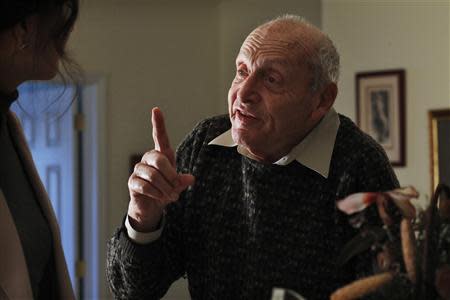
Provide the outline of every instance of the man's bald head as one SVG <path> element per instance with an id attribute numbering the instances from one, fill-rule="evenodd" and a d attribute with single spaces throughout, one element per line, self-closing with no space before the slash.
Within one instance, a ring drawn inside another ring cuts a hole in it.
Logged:
<path id="1" fill-rule="evenodd" d="M 293 15 L 285 15 L 276 18 L 265 23 L 256 28 L 247 38 L 258 37 L 263 37 L 263 36 L 279 43 L 279 46 L 284 47 L 290 51 L 297 52 L 299 62 L 306 63 L 312 72 L 312 82 L 311 87 L 314 92 L 330 82 L 337 83 L 339 76 L 339 55 L 333 43 L 329 37 L 318 28 L 305 20 L 301 17 Z"/>

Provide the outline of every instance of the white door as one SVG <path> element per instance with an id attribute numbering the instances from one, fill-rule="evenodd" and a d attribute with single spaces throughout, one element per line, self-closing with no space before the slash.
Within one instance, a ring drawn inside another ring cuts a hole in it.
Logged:
<path id="1" fill-rule="evenodd" d="M 76 181 L 76 160 L 77 156 L 75 152 L 76 146 L 73 115 L 72 109 L 77 105 L 71 105 L 75 88 L 70 86 L 65 87 L 61 84 L 53 83 L 27 83 L 19 86 L 19 99 L 11 106 L 21 121 L 39 174 L 47 190 L 60 226 L 63 246 L 72 283 L 75 286 L 76 239 L 76 211 L 75 200 L 77 196 L 75 187 Z"/>
<path id="2" fill-rule="evenodd" d="M 12 106 L 22 123 L 36 166 L 49 195 L 60 226 L 63 246 L 72 283 L 78 299 L 84 300 L 104 299 L 108 297 L 105 275 L 105 248 L 108 237 L 106 219 L 106 163 L 107 159 L 106 138 L 106 121 L 104 113 L 106 109 L 106 87 L 104 79 L 99 78 L 90 80 L 78 88 L 79 94 L 74 98 L 75 87 L 51 82 L 38 82 L 22 84 L 19 88 L 20 97 Z M 75 130 L 75 114 L 84 115 L 81 122 L 83 128 Z M 77 260 L 83 268 L 76 269 Z"/>

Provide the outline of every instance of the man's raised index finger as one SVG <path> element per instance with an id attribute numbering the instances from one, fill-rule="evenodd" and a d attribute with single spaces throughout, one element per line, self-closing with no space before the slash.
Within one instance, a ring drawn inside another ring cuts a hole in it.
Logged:
<path id="1" fill-rule="evenodd" d="M 162 112 L 158 107 L 152 108 L 152 124 L 153 128 L 152 133 L 155 146 L 155 149 L 164 154 L 168 154 L 167 151 L 172 151 L 171 148 L 169 139 L 167 133 Z"/>

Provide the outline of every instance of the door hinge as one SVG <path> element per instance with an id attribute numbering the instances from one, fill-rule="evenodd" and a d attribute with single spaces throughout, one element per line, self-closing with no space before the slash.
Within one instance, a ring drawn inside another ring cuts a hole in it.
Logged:
<path id="1" fill-rule="evenodd" d="M 76 113 L 74 117 L 74 129 L 78 131 L 84 131 L 85 127 L 85 118 L 84 114 L 80 113 Z"/>
<path id="2" fill-rule="evenodd" d="M 81 278 L 85 277 L 86 273 L 86 262 L 84 260 L 80 260 L 76 262 L 76 272 L 75 272 L 77 277 L 80 278 Z"/>

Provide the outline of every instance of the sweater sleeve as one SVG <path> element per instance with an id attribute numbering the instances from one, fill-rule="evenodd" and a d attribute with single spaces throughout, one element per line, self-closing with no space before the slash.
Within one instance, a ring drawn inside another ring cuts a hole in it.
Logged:
<path id="1" fill-rule="evenodd" d="M 186 273 L 185 256 L 183 237 L 183 219 L 185 202 L 189 201 L 189 192 L 185 191 L 180 196 L 179 200 L 167 206 L 165 214 L 165 225 L 159 239 L 148 244 L 142 245 L 133 242 L 128 236 L 125 226 L 120 227 L 115 233 L 108 244 L 107 261 L 107 277 L 112 293 L 116 299 L 159 299 L 164 296 L 171 284 Z M 195 159 L 196 134 L 197 127 L 184 140 L 177 150 L 177 168 L 179 172 L 190 173 Z"/>
<path id="2" fill-rule="evenodd" d="M 386 191 L 398 188 L 399 187 L 399 183 L 389 160 L 384 150 L 377 144 L 373 144 L 373 148 L 366 151 L 368 152 L 363 152 L 361 158 L 358 162 L 356 168 L 358 177 L 357 184 L 357 189 L 362 192 L 377 191 Z"/>
<path id="3" fill-rule="evenodd" d="M 108 244 L 107 263 L 107 277 L 110 287 L 115 299 L 160 299 L 167 291 L 171 284 L 183 274 L 182 268 L 176 262 L 176 253 L 171 253 L 162 239 L 168 239 L 165 237 L 146 245 L 140 245 L 131 241 L 127 235 L 125 228 L 120 228 L 116 232 Z"/>
<path id="4" fill-rule="evenodd" d="M 399 183 L 397 178 L 385 152 L 378 144 L 374 144 L 373 148 L 363 153 L 362 158 L 359 160 L 355 169 L 357 178 L 356 183 L 356 192 L 383 192 L 399 188 Z M 367 221 L 370 225 L 383 226 L 383 224 L 378 212 L 377 205 L 374 204 L 369 207 L 366 212 Z M 393 217 L 395 223 L 392 229 L 399 226 L 401 218 L 401 214 L 394 204 L 388 203 L 387 209 L 389 214 Z"/>
<path id="5" fill-rule="evenodd" d="M 354 189 L 351 193 L 366 192 L 381 192 L 399 188 L 399 183 L 387 156 L 383 149 L 378 144 L 374 143 L 369 147 L 361 152 L 359 158 L 355 160 L 353 165 Z M 360 254 L 350 263 L 355 269 L 356 278 L 361 278 L 370 276 L 377 272 L 376 263 L 376 252 L 369 249 L 367 251 Z M 378 212 L 377 205 L 373 205 L 366 209 L 365 214 L 366 221 L 369 225 L 379 227 L 384 226 Z M 399 234 L 399 228 L 400 214 L 394 205 L 388 205 L 388 211 L 393 217 L 395 222 L 392 226 L 391 229 L 394 234 Z M 366 299 L 384 299 L 383 295 L 377 292 L 363 298 Z"/>

